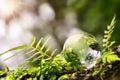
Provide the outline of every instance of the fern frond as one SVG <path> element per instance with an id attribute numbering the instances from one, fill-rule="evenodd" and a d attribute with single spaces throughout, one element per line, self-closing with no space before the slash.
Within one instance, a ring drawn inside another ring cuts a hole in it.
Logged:
<path id="1" fill-rule="evenodd" d="M 40 45 L 43 39 L 42 37 L 37 43 L 36 47 L 37 49 Z"/>
<path id="2" fill-rule="evenodd" d="M 45 51 L 45 53 L 49 53 L 50 52 L 50 48 L 47 48 Z"/>
<path id="3" fill-rule="evenodd" d="M 34 37 L 30 45 L 30 47 L 34 46 L 34 45 L 36 41 L 36 37 Z"/>
<path id="4" fill-rule="evenodd" d="M 47 39 L 45 42 L 42 44 L 42 40 L 43 40 L 43 38 L 40 39 L 38 42 L 36 42 L 36 38 L 33 39 L 32 44 L 29 47 L 31 50 L 26 53 L 25 53 L 25 56 L 26 54 L 34 53 L 29 57 L 26 60 L 29 60 L 35 57 L 35 56 L 40 54 L 40 55 L 45 55 L 46 57 L 51 57 L 48 54 L 50 50 L 49 48 L 45 49 L 45 47 L 47 43 L 50 38 Z M 36 44 L 36 43 L 38 43 Z M 45 50 L 44 49 L 45 49 Z"/>
<path id="5" fill-rule="evenodd" d="M 57 50 L 56 48 L 51 54 L 51 56 L 52 58 Z"/>
<path id="6" fill-rule="evenodd" d="M 9 58 L 4 59 L 3 61 L 5 61 L 15 56 L 21 52 L 22 52 L 29 47 L 26 45 L 22 45 L 20 46 L 19 46 L 12 48 L 8 50 L 3 53 L 0 54 L 0 56 L 1 56 L 8 53 L 9 52 L 15 51 L 18 50 L 20 51 L 13 54 L 14 55 L 7 57 Z"/>
<path id="7" fill-rule="evenodd" d="M 17 50 L 23 49 L 27 48 L 27 45 L 20 45 L 22 46 L 18 46 L 10 49 L 0 54 L 0 56 L 1 56 L 9 52 Z"/>
<path id="8" fill-rule="evenodd" d="M 41 53 L 37 52 L 35 53 L 25 60 L 30 60 L 31 59 L 37 55 Z"/>
<path id="9" fill-rule="evenodd" d="M 26 60 L 26 62 L 29 60 L 33 59 L 33 62 L 38 61 L 36 60 L 40 61 L 38 60 L 42 58 L 40 57 L 51 58 L 56 51 L 55 49 L 51 54 L 51 56 L 49 55 L 50 53 L 50 48 L 46 48 L 46 45 L 48 41 L 50 38 L 49 38 L 45 41 L 44 42 L 42 41 L 43 39 L 42 37 L 37 43 L 36 37 L 34 37 L 30 45 L 24 45 L 18 46 L 8 50 L 5 52 L 0 54 L 0 56 L 1 56 L 9 52 L 14 51 L 16 51 L 16 53 L 15 53 L 7 58 L 3 60 L 5 61 L 9 59 L 10 59 L 18 54 L 20 54 L 20 53 L 25 51 L 24 55 L 26 55 L 24 56 L 30 55 Z M 34 57 L 36 57 L 35 59 L 34 61 Z M 15 50 L 20 50 L 18 51 Z"/>
<path id="10" fill-rule="evenodd" d="M 8 60 L 12 58 L 18 54 L 21 54 L 19 53 L 24 52 L 24 49 L 20 50 L 12 55 L 3 60 L 4 61 Z"/>
<path id="11" fill-rule="evenodd" d="M 36 51 L 36 49 L 34 48 L 24 54 L 25 55 L 29 54 Z"/>
<path id="12" fill-rule="evenodd" d="M 42 46 L 40 50 L 42 51 L 45 47 L 50 38 L 50 36 L 44 43 Z"/>
<path id="13" fill-rule="evenodd" d="M 117 55 L 112 52 L 108 51 L 110 52 L 105 52 L 102 56 L 102 62 L 106 64 L 107 63 L 111 63 L 116 61 L 120 61 L 120 59 Z"/>
<path id="14" fill-rule="evenodd" d="M 104 36 L 103 43 L 102 47 L 103 45 L 103 52 L 108 51 L 109 51 L 111 46 L 116 42 L 114 41 L 110 41 L 112 33 L 113 33 L 113 30 L 115 26 L 115 15 L 112 20 L 110 25 L 107 26 L 107 30 L 104 31 Z"/>

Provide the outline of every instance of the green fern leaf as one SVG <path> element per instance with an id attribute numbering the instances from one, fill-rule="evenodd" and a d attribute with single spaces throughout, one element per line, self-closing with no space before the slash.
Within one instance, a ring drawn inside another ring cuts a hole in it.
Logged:
<path id="1" fill-rule="evenodd" d="M 102 47 L 103 45 L 103 52 L 109 51 L 111 46 L 116 42 L 114 41 L 110 41 L 112 33 L 113 33 L 113 30 L 115 26 L 114 27 L 115 23 L 115 15 L 112 20 L 110 25 L 107 26 L 107 30 L 104 31 L 104 36 L 103 43 Z"/>
<path id="2" fill-rule="evenodd" d="M 10 49 L 0 54 L 0 56 L 1 56 L 9 52 L 17 50 L 24 49 L 28 47 L 27 45 L 20 45 L 22 46 L 18 46 Z"/>
<path id="3" fill-rule="evenodd" d="M 17 52 L 5 59 L 2 61 L 5 61 L 10 59 L 18 54 L 21 54 L 19 53 L 24 52 L 24 49 L 21 50 Z"/>
<path id="4" fill-rule="evenodd" d="M 66 74 L 61 76 L 57 79 L 60 80 L 68 80 L 69 78 L 70 77 Z"/>
<path id="5" fill-rule="evenodd" d="M 34 48 L 29 51 L 24 54 L 26 55 L 36 51 L 36 48 Z"/>
<path id="6" fill-rule="evenodd" d="M 43 38 L 41 38 L 37 43 L 36 48 L 40 48 L 39 47 L 41 43 Z"/>
<path id="7" fill-rule="evenodd" d="M 107 62 L 110 63 L 117 61 L 120 61 L 120 59 L 117 55 L 113 54 L 109 54 L 111 55 L 109 57 L 108 55 Z"/>
<path id="8" fill-rule="evenodd" d="M 107 63 L 112 63 L 116 61 L 120 61 L 120 59 L 117 55 L 112 52 L 105 52 L 102 56 L 102 62 L 106 64 Z"/>
<path id="9" fill-rule="evenodd" d="M 2 61 L 5 61 L 13 57 L 22 52 L 29 47 L 26 45 L 20 45 L 22 46 L 18 46 L 10 49 L 5 52 L 0 54 L 0 56 L 1 56 L 9 52 L 19 50 L 18 52 L 17 52 L 5 59 Z"/>
<path id="10" fill-rule="evenodd" d="M 35 53 L 25 60 L 29 60 L 33 58 L 37 55 L 41 53 L 37 52 Z"/>
<path id="11" fill-rule="evenodd" d="M 36 41 L 36 37 L 34 37 L 30 45 L 31 47 L 34 46 L 34 45 Z"/>
<path id="12" fill-rule="evenodd" d="M 41 48 L 40 50 L 43 50 L 45 47 L 47 43 L 50 38 L 50 36 L 44 43 Z"/>

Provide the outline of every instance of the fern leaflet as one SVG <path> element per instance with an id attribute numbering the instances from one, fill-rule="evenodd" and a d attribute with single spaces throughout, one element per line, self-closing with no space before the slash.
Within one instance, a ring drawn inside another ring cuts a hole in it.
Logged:
<path id="1" fill-rule="evenodd" d="M 111 46 L 116 42 L 114 41 L 110 41 L 111 37 L 111 35 L 113 32 L 113 30 L 115 26 L 115 15 L 112 20 L 110 25 L 107 26 L 107 30 L 104 31 L 104 35 L 103 44 L 103 52 L 109 51 Z"/>

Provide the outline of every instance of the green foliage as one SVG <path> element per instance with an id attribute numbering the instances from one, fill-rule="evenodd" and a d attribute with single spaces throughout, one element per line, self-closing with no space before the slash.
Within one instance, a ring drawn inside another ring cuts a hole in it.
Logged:
<path id="1" fill-rule="evenodd" d="M 66 75 L 62 75 L 62 76 L 57 79 L 59 80 L 65 80 L 69 78 L 68 75 L 64 74 Z"/>
<path id="2" fill-rule="evenodd" d="M 25 53 L 25 55 L 27 55 L 33 52 L 35 54 L 33 54 L 28 58 L 25 60 L 29 60 L 33 58 L 38 55 L 43 55 L 45 57 L 50 57 L 50 55 L 48 54 L 50 50 L 49 48 L 45 49 L 45 45 L 46 45 L 49 39 L 49 37 L 42 45 L 42 40 L 43 38 L 40 39 L 37 43 L 36 45 L 36 38 L 35 36 L 32 42 L 28 47 L 30 50 L 30 51 Z M 54 52 L 53 51 L 53 53 L 54 53 Z M 38 59 L 39 59 L 39 58 L 38 57 Z"/>
<path id="3" fill-rule="evenodd" d="M 20 45 L 22 46 L 18 46 L 10 49 L 5 52 L 0 54 L 0 56 L 1 56 L 8 52 L 14 51 L 20 49 L 26 48 L 28 46 L 24 45 Z"/>
<path id="4" fill-rule="evenodd" d="M 11 49 L 5 52 L 0 55 L 1 56 L 7 53 L 8 52 L 14 51 L 16 50 L 20 50 L 20 52 L 26 50 L 25 53 L 25 55 L 31 55 L 31 56 L 27 58 L 25 63 L 20 65 L 16 70 L 10 71 L 7 68 L 7 67 L 3 70 L 0 71 L 0 80 L 65 80 L 69 78 L 67 74 L 67 73 L 71 73 L 76 71 L 79 70 L 84 70 L 85 68 L 80 64 L 78 55 L 74 53 L 72 49 L 70 48 L 56 56 L 53 56 L 56 51 L 55 49 L 51 54 L 50 51 L 50 47 L 46 48 L 46 45 L 48 41 L 50 38 L 48 38 L 43 44 L 43 38 L 41 38 L 37 43 L 36 37 L 34 37 L 34 38 L 30 45 L 22 45 Z M 93 76 L 97 76 L 95 75 L 100 74 L 100 76 L 105 76 L 105 74 L 103 70 L 102 72 L 102 68 L 104 64 L 110 63 L 110 64 L 116 61 L 120 61 L 120 58 L 115 54 L 111 51 L 111 46 L 115 43 L 114 41 L 110 41 L 113 31 L 115 23 L 115 15 L 111 23 L 107 28 L 104 33 L 105 33 L 103 41 L 103 51 L 102 49 L 103 54 L 101 58 L 101 60 L 103 63 L 100 67 L 100 69 L 93 72 Z M 7 60 L 16 55 L 20 53 L 18 51 L 17 53 L 11 56 L 4 60 Z M 8 74 L 4 77 L 2 77 L 2 76 L 7 73 Z M 24 67 L 29 66 L 31 67 L 26 68 Z"/>
<path id="5" fill-rule="evenodd" d="M 112 63 L 116 61 L 120 61 L 120 58 L 115 54 L 109 51 L 110 52 L 105 52 L 102 56 L 102 62 L 106 64 L 107 63 Z"/>
<path id="6" fill-rule="evenodd" d="M 0 76 L 1 76 L 5 75 L 8 70 L 8 67 L 6 66 L 5 65 L 4 70 L 0 70 Z"/>
<path id="7" fill-rule="evenodd" d="M 74 56 L 74 61 L 75 60 L 77 56 L 75 56 L 71 53 L 72 54 L 68 54 L 69 58 L 67 58 L 71 61 L 66 61 L 63 56 L 59 55 L 55 56 L 55 57 L 53 56 L 56 50 L 54 50 L 51 54 L 50 52 L 50 48 L 47 48 L 45 47 L 49 39 L 49 37 L 43 44 L 42 41 L 43 39 L 42 38 L 37 42 L 36 43 L 36 38 L 34 38 L 30 45 L 25 45 L 24 47 L 24 45 L 13 48 L 9 50 L 2 54 L 3 55 L 7 53 L 8 52 L 16 50 L 20 50 L 20 48 L 23 52 L 23 50 L 27 50 L 28 51 L 24 54 L 27 55 L 31 54 L 32 55 L 25 60 L 27 61 L 15 70 L 13 71 L 7 71 L 8 74 L 6 75 L 8 76 L 2 77 L 0 79 L 7 80 L 36 80 L 63 80 L 68 78 L 68 74 L 67 76 L 66 73 L 70 73 L 78 70 L 78 67 L 79 63 L 75 63 L 70 60 L 71 56 L 73 58 Z M 1 71 L 1 76 L 6 73 L 6 71 Z M 17 54 L 19 53 L 17 53 L 13 55 L 8 58 L 7 60 L 12 57 L 16 55 Z M 29 68 L 25 68 L 25 66 L 30 66 Z"/>
<path id="8" fill-rule="evenodd" d="M 107 30 L 104 31 L 104 35 L 103 44 L 103 52 L 109 51 L 111 46 L 116 42 L 114 41 L 110 41 L 112 33 L 113 33 L 113 30 L 115 26 L 115 15 L 112 20 L 110 25 L 107 26 Z"/>
<path id="9" fill-rule="evenodd" d="M 72 67 L 71 62 L 67 62 L 62 60 L 61 58 L 57 57 L 53 58 L 55 59 L 51 59 L 45 58 L 47 59 L 42 59 L 40 64 L 37 64 L 40 66 L 34 66 L 27 69 L 21 68 L 16 69 L 16 70 L 11 72 L 5 77 L 3 78 L 6 80 L 20 80 L 25 79 L 30 80 L 28 79 L 33 80 L 54 80 L 58 79 L 59 80 L 63 80 L 68 78 L 67 75 L 63 75 L 66 73 L 73 72 L 74 70 Z"/>
<path id="10" fill-rule="evenodd" d="M 110 25 L 108 25 L 107 30 L 104 31 L 104 35 L 103 44 L 103 51 L 102 49 L 103 53 L 102 58 L 102 62 L 106 64 L 107 63 L 111 63 L 116 61 L 120 61 L 120 58 L 115 54 L 111 51 L 111 46 L 116 42 L 114 41 L 110 41 L 112 33 L 113 33 L 113 30 L 115 26 L 115 15 L 112 20 Z"/>
<path id="11" fill-rule="evenodd" d="M 110 41 L 111 39 L 111 35 L 112 37 L 113 30 L 115 26 L 115 15 L 112 20 L 110 25 L 108 25 L 107 30 L 104 31 L 104 35 L 103 44 L 102 54 L 103 53 L 101 58 L 102 64 L 101 64 L 99 69 L 94 71 L 92 75 L 95 76 L 99 74 L 99 75 L 102 79 L 105 75 L 103 68 L 104 65 L 108 63 L 111 64 L 116 61 L 120 61 L 120 57 L 119 59 L 118 55 L 114 54 L 115 53 L 111 51 L 111 46 L 116 42 L 114 41 Z"/>
<path id="12" fill-rule="evenodd" d="M 21 50 L 20 51 L 5 59 L 3 60 L 5 61 L 13 57 L 21 52 L 25 49 L 27 49 L 27 45 L 21 45 L 10 49 L 5 52 L 0 54 L 0 56 L 1 56 L 8 53 L 9 52 L 17 50 Z"/>

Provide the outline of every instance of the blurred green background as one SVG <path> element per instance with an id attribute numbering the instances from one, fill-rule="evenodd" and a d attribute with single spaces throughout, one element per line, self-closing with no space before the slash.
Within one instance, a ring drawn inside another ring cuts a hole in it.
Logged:
<path id="1" fill-rule="evenodd" d="M 57 18 L 60 18 L 64 16 L 65 12 L 70 11 L 72 11 L 76 13 L 77 15 L 78 24 L 77 27 L 96 36 L 103 36 L 104 30 L 106 29 L 107 25 L 109 25 L 114 15 L 116 15 L 116 23 L 114 31 L 112 38 L 112 40 L 115 40 L 116 41 L 115 45 L 116 45 L 120 44 L 120 17 L 119 19 L 120 15 L 120 0 L 59 0 L 61 1 L 55 0 L 48 0 L 53 7 L 56 12 L 57 16 Z M 101 42 L 101 39 L 100 40 Z"/>

